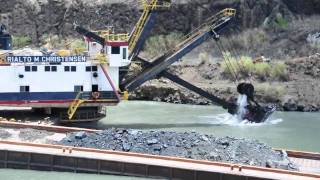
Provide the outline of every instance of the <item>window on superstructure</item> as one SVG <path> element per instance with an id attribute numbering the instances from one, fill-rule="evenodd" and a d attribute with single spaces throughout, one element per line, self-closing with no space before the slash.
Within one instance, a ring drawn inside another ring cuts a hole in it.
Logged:
<path id="1" fill-rule="evenodd" d="M 45 66 L 45 72 L 50 72 L 50 66 Z"/>
<path id="2" fill-rule="evenodd" d="M 31 72 L 36 72 L 37 70 L 37 66 L 25 66 L 25 71 L 28 72 L 33 71 Z"/>
<path id="3" fill-rule="evenodd" d="M 29 66 L 25 66 L 25 72 L 30 72 L 31 71 L 31 67 Z"/>
<path id="4" fill-rule="evenodd" d="M 112 46 L 111 50 L 111 54 L 120 54 L 120 47 L 118 46 Z"/>
<path id="5" fill-rule="evenodd" d="M 79 85 L 75 85 L 77 86 L 74 86 L 74 92 L 82 92 L 83 90 L 83 86 Z"/>
<path id="6" fill-rule="evenodd" d="M 20 92 L 30 92 L 30 87 L 28 86 L 20 86 Z"/>
<path id="7" fill-rule="evenodd" d="M 31 68 L 32 72 L 36 72 L 37 70 L 37 66 L 32 66 Z"/>
<path id="8" fill-rule="evenodd" d="M 64 66 L 64 70 L 65 72 L 69 72 L 70 70 L 70 66 Z"/>
<path id="9" fill-rule="evenodd" d="M 51 70 L 52 72 L 56 72 L 57 70 L 57 66 L 51 66 Z"/>
<path id="10" fill-rule="evenodd" d="M 123 48 L 123 59 L 127 59 L 127 48 Z"/>
<path id="11" fill-rule="evenodd" d="M 57 70 L 57 66 L 45 66 L 45 72 L 51 72 L 49 71 L 53 72 L 56 72 Z"/>
<path id="12" fill-rule="evenodd" d="M 71 72 L 76 72 L 76 66 L 71 66 Z"/>
<path id="13" fill-rule="evenodd" d="M 86 66 L 86 72 L 97 72 L 98 71 L 98 67 L 96 66 Z"/>

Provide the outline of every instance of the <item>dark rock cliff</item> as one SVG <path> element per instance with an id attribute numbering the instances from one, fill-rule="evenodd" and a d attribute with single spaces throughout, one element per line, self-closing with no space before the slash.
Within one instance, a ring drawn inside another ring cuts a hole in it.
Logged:
<path id="1" fill-rule="evenodd" d="M 105 2 L 81 0 L 0 0 L 0 11 L 1 17 L 0 21 L 9 25 L 9 29 L 13 34 L 26 35 L 31 36 L 33 41 L 37 43 L 43 34 L 58 34 L 63 36 L 76 35 L 72 28 L 72 24 L 75 22 L 94 29 L 101 29 L 112 25 L 118 32 L 130 32 L 141 13 L 138 8 L 138 3 L 134 1 L 103 1 Z M 173 7 L 167 12 L 162 12 L 158 19 L 158 23 L 153 33 L 168 33 L 174 31 L 178 31 L 186 33 L 201 23 L 206 18 L 224 8 L 230 7 L 238 10 L 236 25 L 242 30 L 272 23 L 277 16 L 280 16 L 288 21 L 303 16 L 316 14 L 320 14 L 320 4 L 315 0 L 306 0 L 302 1 L 298 0 L 217 0 L 213 1 L 205 0 L 196 0 L 183 3 L 174 2 Z"/>

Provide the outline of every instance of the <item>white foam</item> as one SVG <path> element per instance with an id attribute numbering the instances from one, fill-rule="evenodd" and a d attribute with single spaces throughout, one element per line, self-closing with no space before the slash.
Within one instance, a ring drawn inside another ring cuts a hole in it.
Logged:
<path id="1" fill-rule="evenodd" d="M 200 116 L 199 118 L 207 123 L 212 124 L 221 125 L 240 126 L 258 126 L 269 125 L 273 125 L 281 123 L 284 120 L 282 119 L 276 119 L 270 118 L 265 121 L 266 122 L 261 123 L 257 123 L 251 122 L 247 120 L 238 120 L 240 119 L 236 116 L 238 115 L 233 115 L 226 113 L 222 114 L 206 116 Z"/>
<path id="2" fill-rule="evenodd" d="M 237 114 L 237 118 L 240 120 L 243 120 L 246 114 L 247 114 L 247 110 L 246 108 L 248 104 L 247 97 L 248 96 L 244 95 L 239 94 L 237 101 L 238 110 Z"/>

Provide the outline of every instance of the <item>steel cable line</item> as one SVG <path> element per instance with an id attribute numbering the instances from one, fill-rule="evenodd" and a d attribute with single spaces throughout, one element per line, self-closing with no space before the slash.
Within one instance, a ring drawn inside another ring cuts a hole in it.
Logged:
<path id="1" fill-rule="evenodd" d="M 236 61 L 236 65 L 239 69 L 239 71 L 244 75 L 243 79 L 246 80 L 244 81 L 249 80 L 251 84 L 252 83 L 251 80 L 251 76 L 249 72 L 246 73 L 244 64 L 243 63 L 241 60 L 241 57 L 237 51 L 233 48 L 232 49 L 232 44 L 230 40 L 228 39 L 226 39 L 226 43 L 225 43 L 227 47 L 229 47 L 228 49 L 230 53 L 234 56 Z"/>
<path id="2" fill-rule="evenodd" d="M 230 56 L 229 60 L 231 64 L 231 59 L 233 57 L 235 57 L 236 64 L 232 64 L 234 66 L 235 72 L 241 72 L 242 69 L 241 68 L 239 65 L 239 64 L 235 56 L 233 56 L 233 52 L 228 48 L 228 44 L 227 43 L 223 43 L 225 44 L 223 45 L 222 41 L 221 44 L 223 48 L 225 51 L 225 52 L 229 52 Z"/>
<path id="3" fill-rule="evenodd" d="M 221 49 L 222 49 L 223 52 L 225 52 L 226 56 L 225 60 L 228 61 L 229 64 L 234 73 L 236 78 L 236 82 L 238 82 L 239 78 L 237 74 L 237 73 L 239 70 L 236 65 L 233 64 L 231 59 L 231 55 L 229 51 L 227 51 L 227 50 L 222 42 L 220 42 L 220 45 L 219 43 Z M 226 53 L 229 52 L 229 55 Z"/>
<path id="4" fill-rule="evenodd" d="M 245 76 L 246 75 L 247 75 L 246 79 L 248 79 L 252 85 L 252 74 L 249 72 L 245 73 L 245 67 L 243 63 L 241 62 L 240 62 L 243 68 Z M 237 27 L 236 27 L 230 31 L 234 32 L 232 33 L 235 34 L 240 34 L 240 29 Z M 236 51 L 234 48 L 234 51 L 236 55 L 241 61 L 241 57 L 239 51 Z"/>
<path id="5" fill-rule="evenodd" d="M 238 80 L 237 74 L 235 72 L 232 66 L 231 62 L 230 62 L 228 57 L 225 57 L 224 53 L 223 49 L 224 50 L 220 42 L 219 41 L 215 41 L 217 42 L 217 46 L 223 57 L 225 63 L 230 73 L 234 79 L 234 82 L 237 82 Z"/>

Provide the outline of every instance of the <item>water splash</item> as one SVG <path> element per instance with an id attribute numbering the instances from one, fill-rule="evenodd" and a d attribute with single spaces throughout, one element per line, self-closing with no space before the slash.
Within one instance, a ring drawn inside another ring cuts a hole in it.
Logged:
<path id="1" fill-rule="evenodd" d="M 281 123 L 284 120 L 279 118 L 277 119 L 270 118 L 265 121 L 266 122 L 261 123 L 257 123 L 251 122 L 247 120 L 239 120 L 238 116 L 237 115 L 233 115 L 226 113 L 222 114 L 221 114 L 209 116 L 200 116 L 200 118 L 203 122 L 204 121 L 209 124 L 220 125 L 240 126 L 258 126 L 269 125 L 273 125 Z"/>
<path id="2" fill-rule="evenodd" d="M 223 114 L 212 115 L 206 116 L 200 116 L 199 118 L 206 123 L 217 125 L 222 125 L 241 126 L 255 126 L 270 125 L 277 124 L 283 121 L 282 119 L 273 119 L 270 117 L 265 121 L 261 123 L 257 123 L 249 121 L 250 120 L 245 119 L 248 112 L 247 108 L 248 104 L 248 100 L 247 95 L 239 95 L 237 101 L 238 110 L 236 115 L 232 115 L 227 113 Z"/>
<path id="3" fill-rule="evenodd" d="M 239 94 L 237 101 L 238 109 L 237 115 L 236 115 L 239 121 L 240 119 L 240 121 L 244 120 L 246 113 L 247 115 L 247 110 L 246 108 L 248 104 L 247 97 L 247 95 L 243 95 Z"/>

